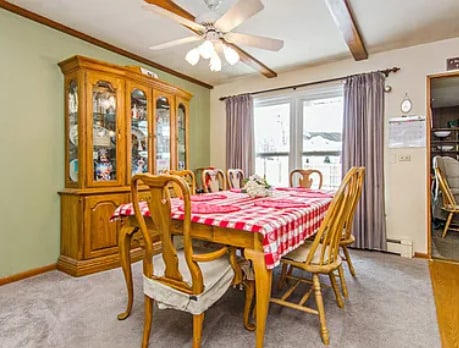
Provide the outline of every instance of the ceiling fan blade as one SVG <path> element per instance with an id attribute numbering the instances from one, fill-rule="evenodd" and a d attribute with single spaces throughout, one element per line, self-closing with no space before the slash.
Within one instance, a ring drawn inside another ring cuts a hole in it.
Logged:
<path id="1" fill-rule="evenodd" d="M 277 73 L 255 58 L 237 46 L 231 43 L 229 43 L 224 40 L 223 40 L 227 46 L 228 46 L 234 49 L 239 54 L 240 60 L 254 69 L 259 72 L 266 77 L 269 78 L 277 77 Z"/>
<path id="2" fill-rule="evenodd" d="M 247 19 L 262 10 L 264 7 L 260 0 L 240 0 L 232 7 L 215 22 L 215 27 L 224 33 L 230 32 L 230 31 L 238 26 Z"/>
<path id="3" fill-rule="evenodd" d="M 152 5 L 143 5 L 142 8 L 144 9 L 169 18 L 190 29 L 198 33 L 202 33 L 205 31 L 205 27 L 202 25 L 182 16 L 163 8 L 164 7 L 159 7 L 155 5 L 151 6 Z"/>
<path id="4" fill-rule="evenodd" d="M 282 40 L 247 34 L 229 32 L 229 33 L 225 34 L 224 38 L 226 41 L 240 45 L 244 45 L 258 48 L 268 50 L 277 51 L 281 49 L 284 45 L 284 41 Z"/>
<path id="5" fill-rule="evenodd" d="M 167 42 L 149 47 L 150 50 L 159 50 L 168 48 L 184 44 L 201 40 L 201 37 L 197 36 L 191 36 L 189 37 L 183 38 Z"/>

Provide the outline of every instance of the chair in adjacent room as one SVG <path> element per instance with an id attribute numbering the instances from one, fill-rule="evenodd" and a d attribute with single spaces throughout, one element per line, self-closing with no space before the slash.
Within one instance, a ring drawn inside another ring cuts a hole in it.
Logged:
<path id="1" fill-rule="evenodd" d="M 323 182 L 323 174 L 319 170 L 313 169 L 295 169 L 290 172 L 289 179 L 289 183 L 290 187 L 297 187 L 312 188 L 321 189 Z"/>
<path id="2" fill-rule="evenodd" d="M 454 157 L 436 155 L 432 160 L 432 170 L 434 178 L 432 182 L 431 194 L 432 200 L 431 204 L 433 220 L 436 226 L 444 225 L 446 223 L 448 216 L 448 212 L 443 209 L 443 195 L 440 188 L 440 184 L 437 178 L 435 178 L 435 168 L 439 167 L 451 191 L 456 202 L 459 202 L 459 161 Z M 459 226 L 459 215 L 453 215 L 450 224 L 451 225 Z"/>
<path id="3" fill-rule="evenodd" d="M 442 205 L 441 209 L 448 214 L 444 229 L 441 237 L 445 238 L 449 229 L 454 229 L 450 227 L 454 214 L 459 213 L 459 207 L 447 181 L 440 167 L 435 167 L 435 173 L 442 195 Z M 458 230 L 455 227 L 454 230 Z"/>
<path id="4" fill-rule="evenodd" d="M 283 266 L 280 282 L 284 282 L 286 278 L 296 281 L 278 298 L 271 298 L 271 302 L 308 313 L 319 315 L 321 337 L 324 344 L 329 345 L 329 333 L 327 328 L 319 274 L 328 275 L 339 307 L 343 307 L 343 303 L 335 276 L 334 271 L 338 270 L 342 287 L 346 289 L 341 257 L 339 256 L 340 240 L 347 216 L 356 192 L 357 178 L 357 168 L 353 167 L 345 176 L 328 209 L 324 219 L 313 241 L 306 241 L 303 245 L 281 258 L 281 262 Z M 313 285 L 298 302 L 288 301 L 295 290 L 304 283 Z M 287 274 L 287 265 L 312 274 L 312 281 L 301 277 Z M 305 304 L 312 294 L 314 294 L 317 309 L 305 306 Z"/>
<path id="5" fill-rule="evenodd" d="M 131 189 L 135 215 L 144 239 L 145 248 L 143 262 L 143 287 L 145 308 L 142 346 L 147 348 L 152 324 L 153 304 L 155 300 L 159 308 L 171 308 L 191 313 L 193 317 L 193 348 L 200 347 L 204 314 L 207 309 L 220 299 L 231 285 L 240 281 L 242 277 L 236 258 L 234 249 L 226 247 L 210 252 L 202 253 L 197 253 L 192 244 L 191 231 L 191 211 L 190 190 L 186 182 L 180 177 L 169 175 L 156 176 L 149 174 L 139 174 L 132 178 Z M 175 225 L 171 217 L 171 200 L 169 188 L 172 184 L 180 188 L 184 206 L 183 231 L 183 250 L 177 250 L 171 240 L 171 229 Z M 146 217 L 142 214 L 139 204 L 138 182 L 149 187 L 151 198 L 148 202 L 151 217 Z M 146 219 L 151 219 L 150 226 L 154 226 L 153 234 L 158 234 L 162 244 L 161 253 L 154 255 L 152 244 L 152 235 L 147 226 Z"/>
<path id="6" fill-rule="evenodd" d="M 186 182 L 190 188 L 190 192 L 192 195 L 196 194 L 196 185 L 195 176 L 193 172 L 194 171 L 183 169 L 185 170 L 170 170 L 169 173 L 170 175 L 174 175 L 182 177 Z M 174 186 L 174 190 L 176 198 L 181 192 L 181 191 L 178 187 Z"/>
<path id="7" fill-rule="evenodd" d="M 205 193 L 224 191 L 226 190 L 226 175 L 222 170 L 217 168 L 211 169 L 204 169 L 202 172 L 202 177 L 203 189 Z"/>
<path id="8" fill-rule="evenodd" d="M 352 225 L 354 217 L 355 212 L 361 195 L 364 181 L 365 173 L 365 167 L 359 167 L 357 173 L 357 183 L 355 187 L 356 191 L 353 196 L 353 200 L 351 203 L 351 208 L 349 209 L 340 243 L 341 250 L 343 251 L 344 256 L 343 260 L 347 263 L 351 275 L 355 277 L 356 273 L 352 262 L 348 248 L 350 244 L 354 243 L 355 239 L 352 233 Z M 347 297 L 347 291 L 343 296 Z"/>
<path id="9" fill-rule="evenodd" d="M 244 185 L 244 172 L 240 169 L 228 169 L 227 172 L 228 188 L 231 189 L 241 189 Z"/>

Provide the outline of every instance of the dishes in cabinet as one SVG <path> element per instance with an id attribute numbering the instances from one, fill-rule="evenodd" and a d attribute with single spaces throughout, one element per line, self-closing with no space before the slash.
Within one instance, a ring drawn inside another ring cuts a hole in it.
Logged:
<path id="1" fill-rule="evenodd" d="M 448 137 L 451 133 L 451 131 L 435 131 L 433 132 L 435 136 L 439 138 L 443 138 Z"/>
<path id="2" fill-rule="evenodd" d="M 106 128 L 99 126 L 94 126 L 93 129 L 93 146 L 109 147 L 110 145 L 110 132 Z"/>
<path id="3" fill-rule="evenodd" d="M 78 182 L 78 159 L 74 159 L 69 162 L 69 175 L 70 179 L 74 182 Z"/>
<path id="4" fill-rule="evenodd" d="M 131 127 L 131 131 L 132 135 L 136 137 L 139 141 L 143 141 L 146 135 L 140 128 L 135 127 Z"/>
<path id="5" fill-rule="evenodd" d="M 436 149 L 443 151 L 450 151 L 454 149 L 454 145 L 440 145 L 436 147 L 438 148 Z"/>
<path id="6" fill-rule="evenodd" d="M 69 139 L 72 144 L 76 146 L 78 146 L 78 124 L 77 124 L 70 126 L 69 131 Z"/>

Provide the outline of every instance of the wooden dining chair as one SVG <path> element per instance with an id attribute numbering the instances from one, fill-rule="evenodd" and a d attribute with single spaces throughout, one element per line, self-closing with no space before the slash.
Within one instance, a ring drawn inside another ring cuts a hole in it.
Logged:
<path id="1" fill-rule="evenodd" d="M 351 275 L 355 277 L 356 273 L 352 262 L 348 248 L 350 244 L 354 243 L 355 239 L 354 235 L 352 233 L 352 225 L 355 213 L 362 191 L 365 175 L 365 167 L 358 167 L 357 172 L 357 182 L 354 189 L 357 191 L 353 195 L 353 200 L 351 203 L 351 207 L 349 210 L 347 215 L 343 232 L 340 242 L 340 247 L 343 252 L 344 256 L 343 260 L 347 263 Z M 347 293 L 344 293 L 344 296 L 347 297 Z"/>
<path id="2" fill-rule="evenodd" d="M 244 172 L 240 169 L 228 169 L 227 172 L 228 188 L 231 189 L 241 189 L 244 185 Z"/>
<path id="3" fill-rule="evenodd" d="M 436 177 L 439 184 L 442 195 L 442 205 L 441 209 L 448 213 L 448 214 L 444 229 L 441 237 L 445 238 L 449 229 L 453 229 L 450 226 L 454 213 L 455 214 L 459 213 L 459 206 L 458 206 L 454 196 L 444 175 L 439 167 L 435 167 L 435 173 Z M 456 228 L 453 230 L 457 230 Z"/>
<path id="4" fill-rule="evenodd" d="M 313 187 L 319 189 L 322 187 L 323 181 L 323 174 L 319 170 L 313 169 L 295 169 L 290 172 L 289 179 L 289 183 L 290 187 L 298 187 L 311 188 Z"/>
<path id="5" fill-rule="evenodd" d="M 342 287 L 347 289 L 343 272 L 342 261 L 339 255 L 340 241 L 346 217 L 351 206 L 357 182 L 357 168 L 352 168 L 345 176 L 328 209 L 324 219 L 313 241 L 306 241 L 303 245 L 281 258 L 282 267 L 281 282 L 286 278 L 296 281 L 278 298 L 271 298 L 271 302 L 308 313 L 319 315 L 321 339 L 325 345 L 329 345 L 329 334 L 326 323 L 325 312 L 321 290 L 321 284 L 319 280 L 319 274 L 324 274 L 329 276 L 338 305 L 343 308 L 343 303 L 335 276 L 334 271 L 338 271 Z M 288 301 L 291 296 L 301 283 L 313 284 L 298 302 Z M 287 274 L 287 265 L 308 272 L 312 274 L 312 281 L 301 277 Z M 317 309 L 305 306 L 305 304 L 312 294 L 314 294 Z"/>
<path id="6" fill-rule="evenodd" d="M 204 185 L 202 181 L 202 172 L 207 169 L 213 169 L 216 167 L 212 166 L 208 166 L 206 167 L 199 167 L 194 170 L 194 172 L 196 183 L 196 193 L 203 193 L 204 191 Z"/>
<path id="7" fill-rule="evenodd" d="M 220 169 L 215 168 L 213 169 L 204 169 L 202 172 L 202 178 L 203 188 L 205 193 L 213 192 L 226 191 L 226 176 L 224 172 Z"/>
<path id="8" fill-rule="evenodd" d="M 184 169 L 186 170 L 170 170 L 169 173 L 170 175 L 174 175 L 182 177 L 186 182 L 190 188 L 190 192 L 192 195 L 196 194 L 196 185 L 195 176 L 193 172 L 193 171 Z M 181 191 L 178 186 L 173 185 L 174 187 L 175 196 L 178 197 L 181 192 Z"/>
<path id="9" fill-rule="evenodd" d="M 193 317 L 193 348 L 200 348 L 204 315 L 206 310 L 222 297 L 230 285 L 240 282 L 242 277 L 233 248 L 223 247 L 212 252 L 198 253 L 193 247 L 191 235 L 191 212 L 190 189 L 184 179 L 176 176 L 168 175 L 155 176 L 150 174 L 139 174 L 132 178 L 131 187 L 133 203 L 136 218 L 145 241 L 143 263 L 143 286 L 145 310 L 144 315 L 144 328 L 142 346 L 147 348 L 151 329 L 153 304 L 155 300 L 159 308 L 171 308 L 191 313 Z M 177 250 L 171 240 L 171 230 L 179 228 L 171 217 L 171 200 L 169 186 L 172 183 L 180 188 L 184 206 L 184 215 L 181 230 L 183 237 L 184 249 Z M 139 182 L 149 187 L 151 198 L 148 202 L 151 217 L 146 217 L 142 214 L 139 204 L 139 195 L 137 187 Z M 151 219 L 155 230 L 153 234 L 158 234 L 162 244 L 161 253 L 154 255 L 152 244 L 152 233 L 148 231 L 145 219 Z"/>

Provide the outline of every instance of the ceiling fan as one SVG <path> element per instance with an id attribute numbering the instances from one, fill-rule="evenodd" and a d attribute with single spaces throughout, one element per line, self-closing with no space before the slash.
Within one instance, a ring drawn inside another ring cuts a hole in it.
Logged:
<path id="1" fill-rule="evenodd" d="M 235 64 L 239 59 L 267 77 L 273 77 L 278 76 L 275 72 L 239 47 L 238 45 L 249 46 L 268 50 L 277 51 L 281 49 L 284 43 L 282 40 L 247 34 L 231 32 L 249 18 L 261 11 L 264 7 L 260 0 L 239 0 L 226 12 L 220 17 L 215 11 L 223 0 L 204 0 L 210 11 L 199 16 L 195 17 L 171 0 L 143 0 L 150 5 L 142 6 L 146 9 L 169 18 L 175 21 L 193 32 L 192 36 L 149 47 L 153 50 L 157 50 L 197 41 L 205 40 L 200 46 L 189 51 L 185 58 L 190 64 L 195 65 L 201 57 L 209 60 L 210 69 L 214 71 L 221 71 L 221 60 L 217 51 L 222 51 L 228 63 Z"/>

